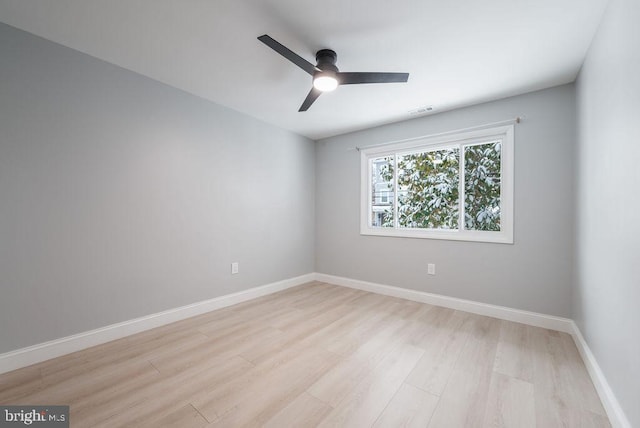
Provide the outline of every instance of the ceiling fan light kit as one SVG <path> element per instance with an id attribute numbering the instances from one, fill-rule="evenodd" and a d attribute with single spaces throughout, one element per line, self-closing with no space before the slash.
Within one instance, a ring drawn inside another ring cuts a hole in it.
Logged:
<path id="1" fill-rule="evenodd" d="M 305 71 L 312 76 L 312 88 L 300 108 L 300 112 L 308 110 L 311 105 L 323 92 L 327 92 L 335 90 L 338 85 L 353 84 L 381 83 L 407 82 L 409 73 L 365 72 L 340 72 L 336 65 L 337 55 L 335 51 L 328 49 L 322 49 L 316 53 L 316 60 L 317 64 L 315 66 L 266 34 L 257 38 L 262 42 Z"/>
<path id="2" fill-rule="evenodd" d="M 338 87 L 338 82 L 335 76 L 329 73 L 325 72 L 318 72 L 314 77 L 313 82 L 313 86 L 317 89 L 323 92 L 329 92 L 334 90 Z"/>

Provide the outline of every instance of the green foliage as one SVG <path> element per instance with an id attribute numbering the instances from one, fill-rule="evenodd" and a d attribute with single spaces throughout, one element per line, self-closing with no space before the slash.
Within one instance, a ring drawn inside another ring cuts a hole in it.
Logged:
<path id="1" fill-rule="evenodd" d="M 398 226 L 408 228 L 437 228 L 448 229 L 457 228 L 458 208 L 458 186 L 459 152 L 457 148 L 411 154 L 398 157 Z M 385 178 L 392 180 L 393 172 L 390 167 Z"/>
<path id="2" fill-rule="evenodd" d="M 447 229 L 457 229 L 459 214 L 459 177 L 460 151 L 458 147 L 397 156 L 398 226 L 405 228 Z M 465 229 L 472 230 L 500 231 L 500 159 L 501 151 L 500 142 L 492 143 L 464 147 L 465 153 L 465 202 Z M 380 172 L 380 178 L 386 182 L 389 189 L 393 189 L 394 169 L 393 158 L 388 157 Z M 386 207 L 382 223 L 382 227 L 393 227 L 394 223 L 392 207 Z"/>
<path id="3" fill-rule="evenodd" d="M 500 200 L 501 158 L 501 144 L 497 142 L 465 147 L 465 228 L 469 230 L 500 231 Z"/>

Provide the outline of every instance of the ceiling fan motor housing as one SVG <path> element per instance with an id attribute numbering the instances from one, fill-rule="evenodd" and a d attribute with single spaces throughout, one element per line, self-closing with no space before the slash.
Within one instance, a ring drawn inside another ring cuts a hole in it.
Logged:
<path id="1" fill-rule="evenodd" d="M 337 73 L 339 71 L 335 64 L 337 59 L 337 55 L 335 51 L 328 49 L 321 49 L 316 54 L 317 68 L 323 71 L 332 71 Z"/>

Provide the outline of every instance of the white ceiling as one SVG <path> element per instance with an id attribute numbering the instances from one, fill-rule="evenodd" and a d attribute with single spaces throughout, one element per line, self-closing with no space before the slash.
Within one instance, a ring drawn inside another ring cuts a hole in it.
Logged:
<path id="1" fill-rule="evenodd" d="M 86 53 L 281 127 L 314 139 L 411 118 L 407 111 L 431 104 L 436 112 L 571 82 L 575 79 L 608 0 L 314 0 L 13 0 L 0 0 L 0 21 Z M 310 76 L 258 41 L 256 37 L 266 33 L 315 64 L 315 52 L 323 47 L 336 50 L 340 71 L 386 71 L 411 72 L 408 84 L 346 85 L 320 97 L 307 113 L 297 112 L 311 85 Z"/>

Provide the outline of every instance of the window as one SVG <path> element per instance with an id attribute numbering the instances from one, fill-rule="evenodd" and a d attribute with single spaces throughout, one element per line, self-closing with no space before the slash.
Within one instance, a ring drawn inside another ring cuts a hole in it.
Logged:
<path id="1" fill-rule="evenodd" d="M 373 147 L 361 150 L 361 234 L 403 237 L 513 243 L 513 156 L 514 148 L 513 125 L 442 136 L 431 137 Z"/>

